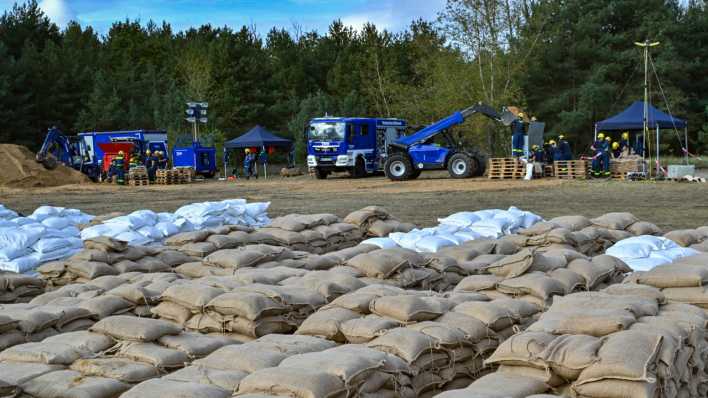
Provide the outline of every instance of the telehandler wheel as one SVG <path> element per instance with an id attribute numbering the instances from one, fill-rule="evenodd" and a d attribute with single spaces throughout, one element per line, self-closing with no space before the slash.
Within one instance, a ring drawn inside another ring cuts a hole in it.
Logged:
<path id="1" fill-rule="evenodd" d="M 355 162 L 355 165 L 353 169 L 350 173 L 351 177 L 354 178 L 361 178 L 366 177 L 367 174 L 365 166 L 364 160 L 362 157 L 358 157 Z"/>
<path id="2" fill-rule="evenodd" d="M 477 162 L 470 156 L 464 153 L 456 153 L 449 159 L 448 164 L 448 169 L 449 173 L 452 178 L 468 178 L 472 176 L 475 172 L 477 168 Z"/>
<path id="3" fill-rule="evenodd" d="M 408 156 L 401 154 L 394 154 L 389 156 L 384 166 L 385 175 L 392 181 L 402 181 L 410 179 L 413 174 L 413 166 Z"/>
<path id="4" fill-rule="evenodd" d="M 329 174 L 330 173 L 326 171 L 319 168 L 315 168 L 315 173 L 316 179 L 322 180 L 326 179 Z"/>

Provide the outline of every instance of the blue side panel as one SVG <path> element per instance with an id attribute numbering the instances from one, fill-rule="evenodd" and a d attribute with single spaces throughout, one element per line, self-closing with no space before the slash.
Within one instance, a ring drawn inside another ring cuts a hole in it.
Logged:
<path id="1" fill-rule="evenodd" d="M 195 153 L 194 149 L 190 147 L 184 148 L 173 148 L 172 155 L 172 161 L 174 167 L 194 167 L 195 163 Z"/>
<path id="2" fill-rule="evenodd" d="M 437 168 L 443 166 L 448 155 L 450 149 L 434 145 L 416 145 L 409 148 L 409 153 L 415 167 L 418 167 L 419 164 L 424 164 L 428 168 L 433 167 Z"/>
<path id="3" fill-rule="evenodd" d="M 425 141 L 441 131 L 464 122 L 464 117 L 460 112 L 456 112 L 450 116 L 424 128 L 411 135 L 402 137 L 397 140 L 396 143 L 408 146 Z"/>

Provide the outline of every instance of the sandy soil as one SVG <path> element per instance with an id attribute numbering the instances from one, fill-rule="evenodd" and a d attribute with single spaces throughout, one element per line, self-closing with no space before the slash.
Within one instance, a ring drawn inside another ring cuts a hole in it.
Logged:
<path id="1" fill-rule="evenodd" d="M 612 211 L 630 211 L 642 219 L 654 222 L 666 229 L 689 228 L 708 224 L 708 184 L 697 184 L 666 182 L 568 181 L 552 179 L 529 181 L 501 181 L 482 178 L 463 180 L 447 179 L 445 173 L 426 173 L 419 180 L 400 183 L 391 182 L 382 176 L 363 179 L 336 178 L 320 181 L 307 176 L 285 179 L 277 177 L 271 179 L 231 182 L 220 181 L 196 182 L 191 185 L 135 187 L 94 184 L 20 190 L 0 188 L 0 203 L 22 212 L 29 212 L 41 204 L 74 207 L 92 214 L 101 214 L 113 211 L 130 211 L 146 208 L 158 211 L 173 211 L 180 206 L 192 202 L 242 197 L 252 201 L 272 201 L 270 214 L 275 216 L 295 212 L 307 213 L 330 212 L 343 216 L 353 210 L 369 205 L 381 205 L 388 208 L 401 219 L 425 226 L 434 224 L 436 219 L 457 211 L 515 206 L 536 212 L 547 218 L 561 215 L 578 214 L 593 216 Z"/>

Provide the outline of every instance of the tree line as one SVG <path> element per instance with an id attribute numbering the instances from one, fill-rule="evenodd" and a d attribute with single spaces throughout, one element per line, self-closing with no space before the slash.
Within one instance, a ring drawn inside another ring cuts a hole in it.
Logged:
<path id="1" fill-rule="evenodd" d="M 700 152 L 708 140 L 708 0 L 449 0 L 435 21 L 414 20 L 405 31 L 391 32 L 367 23 L 360 31 L 333 20 L 326 32 L 305 31 L 298 27 L 274 27 L 264 36 L 248 25 L 237 29 L 204 25 L 176 33 L 168 22 L 116 21 L 105 35 L 74 22 L 61 29 L 49 20 L 34 0 L 16 4 L 0 16 L 0 140 L 38 148 L 48 127 L 55 125 L 68 132 L 132 129 L 166 129 L 174 140 L 191 130 L 184 118 L 186 100 L 209 101 L 210 109 L 203 139 L 218 144 L 260 124 L 298 142 L 299 156 L 303 156 L 302 131 L 308 119 L 321 115 L 403 117 L 412 125 L 424 125 L 481 101 L 497 108 L 514 105 L 545 122 L 547 133 L 564 133 L 572 140 L 575 152 L 584 152 L 592 139 L 593 123 L 627 107 L 633 100 L 642 99 L 644 77 L 641 50 L 633 44 L 646 38 L 662 43 L 652 51 L 652 60 L 662 85 L 653 80 L 650 89 L 652 103 L 689 121 L 691 152 Z M 505 152 L 510 142 L 509 129 L 481 117 L 468 121 L 459 129 L 465 139 L 496 155 Z M 680 145 L 673 134 L 664 134 L 663 149 L 680 154 Z"/>

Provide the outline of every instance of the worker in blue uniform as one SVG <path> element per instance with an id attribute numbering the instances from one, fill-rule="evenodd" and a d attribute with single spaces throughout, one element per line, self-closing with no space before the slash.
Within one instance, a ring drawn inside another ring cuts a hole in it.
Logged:
<path id="1" fill-rule="evenodd" d="M 512 133 L 512 157 L 518 158 L 524 156 L 524 136 L 525 132 L 524 125 L 524 113 L 519 113 L 516 120 L 513 121 L 511 125 Z"/>
<path id="2" fill-rule="evenodd" d="M 605 136 L 602 132 L 597 135 L 596 139 L 591 147 L 592 152 L 593 150 L 592 165 L 592 175 L 598 177 L 602 174 L 602 165 L 604 153 L 603 149 L 605 144 Z"/>
<path id="3" fill-rule="evenodd" d="M 149 181 L 154 182 L 156 175 L 156 171 L 158 167 L 158 158 L 156 154 L 157 151 L 153 152 L 147 149 L 146 153 L 145 164 L 148 174 Z"/>
<path id="4" fill-rule="evenodd" d="M 252 175 L 255 161 L 255 157 L 254 154 L 252 154 L 250 149 L 246 147 L 245 151 L 244 164 L 244 174 L 245 174 L 247 181 Z"/>
<path id="5" fill-rule="evenodd" d="M 630 155 L 632 152 L 632 150 L 629 139 L 629 132 L 623 132 L 621 136 L 621 140 L 619 142 L 619 146 L 620 152 L 622 152 L 624 156 Z"/>
<path id="6" fill-rule="evenodd" d="M 545 142 L 543 147 L 544 153 L 544 159 L 546 164 L 551 165 L 553 164 L 553 152 L 552 147 L 550 141 L 549 142 Z"/>
<path id="7" fill-rule="evenodd" d="M 261 150 L 258 155 L 258 162 L 262 167 L 264 171 L 264 175 L 267 179 L 267 172 L 266 168 L 268 163 L 268 154 L 265 147 L 262 147 Z M 258 176 L 256 173 L 256 178 L 258 178 Z"/>
<path id="8" fill-rule="evenodd" d="M 622 152 L 620 143 L 615 141 L 616 142 L 613 142 L 611 147 L 612 149 L 611 153 L 613 159 L 620 159 L 618 158 L 622 157 Z"/>
<path id="9" fill-rule="evenodd" d="M 573 159 L 571 148 L 569 143 L 566 139 L 564 134 L 560 134 L 558 138 L 558 146 L 561 153 L 561 160 L 565 161 L 569 161 Z"/>
<path id="10" fill-rule="evenodd" d="M 116 183 L 119 185 L 125 185 L 125 160 L 123 151 L 119 151 L 115 158 L 114 157 L 115 166 L 116 178 L 117 176 Z"/>
<path id="11" fill-rule="evenodd" d="M 163 151 L 159 151 L 157 152 L 158 156 L 158 169 L 161 170 L 166 170 L 168 167 L 168 161 L 166 157 L 165 158 L 164 153 Z"/>
<path id="12" fill-rule="evenodd" d="M 544 154 L 544 149 L 535 144 L 532 146 L 531 159 L 534 162 L 542 163 L 544 162 L 545 152 Z"/>

